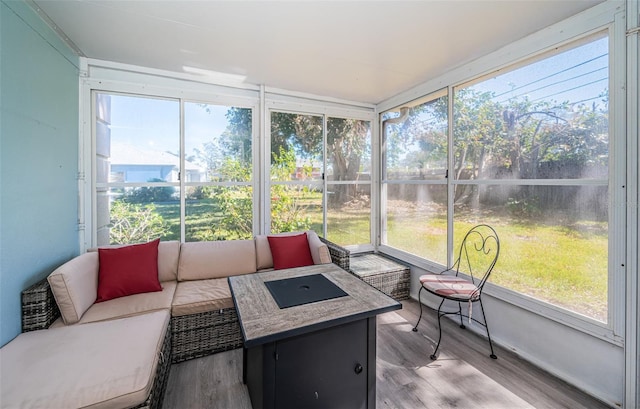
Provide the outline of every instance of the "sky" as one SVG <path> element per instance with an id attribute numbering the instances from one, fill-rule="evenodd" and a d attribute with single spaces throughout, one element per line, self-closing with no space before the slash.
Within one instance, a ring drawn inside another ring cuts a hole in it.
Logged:
<path id="1" fill-rule="evenodd" d="M 498 102 L 508 102 L 511 98 L 518 99 L 528 97 L 530 101 L 583 102 L 589 104 L 593 102 L 602 104 L 598 95 L 608 89 L 608 38 L 604 37 L 568 50 L 506 73 L 501 74 L 472 86 L 476 90 L 494 92 L 495 96 L 494 100 Z"/>
<path id="2" fill-rule="evenodd" d="M 179 100 L 157 99 L 133 96 L 111 95 L 111 131 L 112 143 L 124 143 L 131 144 L 141 149 L 157 150 L 178 153 L 180 141 L 180 111 Z M 193 149 L 201 147 L 205 143 L 220 135 L 226 128 L 227 124 L 226 113 L 229 107 L 214 105 L 204 105 L 197 103 L 185 102 L 185 151 L 187 156 L 193 154 Z"/>

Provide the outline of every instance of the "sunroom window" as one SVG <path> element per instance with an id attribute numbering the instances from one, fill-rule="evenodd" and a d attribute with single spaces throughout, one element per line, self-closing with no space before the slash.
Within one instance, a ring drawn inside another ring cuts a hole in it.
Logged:
<path id="1" fill-rule="evenodd" d="M 609 165 L 608 100 L 608 38 L 602 37 L 573 47 L 517 69 L 471 85 L 456 88 L 454 94 L 454 159 L 452 176 L 455 189 L 454 238 L 459 239 L 463 231 L 478 221 L 488 221 L 499 228 L 504 250 L 492 280 L 496 284 L 601 321 L 607 322 Z"/>
<path id="2" fill-rule="evenodd" d="M 253 192 L 252 109 L 178 100 L 99 92 L 94 92 L 95 126 L 96 205 L 95 220 L 97 245 L 144 242 L 152 239 L 193 241 L 250 238 L 253 234 Z"/>
<path id="3" fill-rule="evenodd" d="M 405 119 L 387 127 L 384 163 L 386 196 L 384 221 L 387 231 L 382 243 L 444 265 L 448 256 L 470 227 L 482 222 L 494 225 L 501 239 L 502 252 L 490 282 L 532 298 L 601 322 L 608 322 L 610 188 L 609 183 L 610 144 L 609 137 L 609 69 L 608 36 L 599 35 L 555 50 L 525 63 L 450 89 L 453 99 L 448 107 L 444 96 L 411 108 Z M 399 108 L 383 115 L 382 121 L 401 115 Z M 444 144 L 446 128 L 441 121 L 450 123 L 449 142 Z M 447 230 L 453 234 L 446 246 Z M 441 175 L 446 164 L 447 180 Z M 453 118 L 446 118 L 446 112 L 453 112 Z"/>
<path id="4" fill-rule="evenodd" d="M 179 189 L 180 165 L 180 101 L 117 94 L 95 93 L 95 166 L 96 222 L 97 245 L 141 242 L 161 237 L 165 240 L 180 240 L 180 212 Z"/>
<path id="5" fill-rule="evenodd" d="M 385 148 L 383 152 L 383 183 L 382 187 L 383 213 L 382 243 L 439 264 L 447 264 L 447 169 L 448 147 L 447 141 L 448 123 L 448 109 L 446 91 L 426 97 L 424 102 L 420 101 L 401 108 L 397 111 L 384 114 L 381 127 Z"/>
<path id="6" fill-rule="evenodd" d="M 343 245 L 367 244 L 371 242 L 371 136 L 370 121 L 321 115 L 272 111 L 270 126 L 270 212 L 272 232 L 294 231 L 310 229 L 336 243 Z"/>

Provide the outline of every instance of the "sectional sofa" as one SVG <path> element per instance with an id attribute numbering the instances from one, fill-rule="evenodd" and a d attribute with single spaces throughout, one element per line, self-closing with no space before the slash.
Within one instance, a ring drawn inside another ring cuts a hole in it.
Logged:
<path id="1" fill-rule="evenodd" d="M 3 407 L 67 407 L 118 408 L 139 407 L 160 408 L 171 364 L 242 346 L 242 337 L 227 280 L 229 276 L 259 272 L 288 266 L 285 258 L 301 253 L 288 247 L 295 240 L 300 243 L 300 232 L 270 236 L 257 236 L 252 240 L 178 243 L 174 241 L 156 243 L 157 279 L 149 288 L 147 283 L 135 283 L 137 293 L 123 296 L 119 281 L 107 286 L 104 273 L 108 266 L 119 272 L 146 259 L 144 253 L 134 253 L 133 262 L 122 265 L 124 258 L 109 259 L 113 249 L 120 255 L 138 246 L 92 249 L 62 265 L 46 278 L 22 292 L 23 333 L 0 349 L 0 363 L 3 373 L 0 392 Z M 306 264 L 334 263 L 349 271 L 349 251 L 317 236 L 313 231 L 303 232 L 310 258 Z M 140 264 L 135 271 L 145 268 Z"/>

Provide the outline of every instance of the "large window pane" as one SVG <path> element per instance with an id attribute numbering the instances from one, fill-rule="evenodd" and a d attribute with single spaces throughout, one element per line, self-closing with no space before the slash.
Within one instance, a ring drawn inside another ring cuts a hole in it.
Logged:
<path id="1" fill-rule="evenodd" d="M 100 93 L 95 93 L 96 167 L 97 245 L 143 242 L 160 237 L 166 240 L 180 238 L 178 185 L 180 172 L 179 130 L 180 112 L 179 101 Z"/>
<path id="2" fill-rule="evenodd" d="M 271 233 L 308 230 L 310 229 L 321 235 L 323 231 L 322 190 L 321 186 L 317 185 L 301 184 L 272 184 L 271 189 Z"/>
<path id="3" fill-rule="evenodd" d="M 383 115 L 382 128 L 384 144 L 383 151 L 383 184 L 384 217 L 382 243 L 443 265 L 447 264 L 447 187 L 446 183 L 448 151 L 448 119 L 447 97 L 444 92 L 412 107 L 399 108 Z"/>
<path id="4" fill-rule="evenodd" d="M 609 150 L 608 125 L 608 39 L 604 37 L 470 86 L 455 90 L 454 121 L 455 154 L 454 173 L 457 179 L 554 179 L 607 178 Z"/>
<path id="5" fill-rule="evenodd" d="M 386 244 L 399 249 L 443 265 L 447 265 L 447 185 L 441 185 L 397 184 L 387 184 L 386 207 Z"/>
<path id="6" fill-rule="evenodd" d="M 383 136 L 385 143 L 385 149 L 383 159 L 384 179 L 389 180 L 422 180 L 445 179 L 447 166 L 447 97 L 443 96 L 408 109 L 406 114 L 403 109 L 383 115 Z"/>
<path id="7" fill-rule="evenodd" d="M 324 219 L 322 203 L 323 197 L 321 182 L 324 173 L 323 160 L 323 116 L 276 112 L 271 112 L 271 190 L 270 194 L 271 224 L 272 233 L 312 229 L 322 236 Z"/>
<path id="8" fill-rule="evenodd" d="M 322 180 L 324 170 L 322 146 L 323 142 L 323 117 L 319 116 L 276 112 L 271 112 L 271 180 L 278 181 L 303 180 Z"/>
<path id="9" fill-rule="evenodd" d="M 247 239 L 253 236 L 253 190 L 251 186 L 253 172 L 252 147 L 252 110 L 248 108 L 231 107 L 199 103 L 186 102 L 184 106 L 185 114 L 185 168 L 186 178 L 185 241 Z"/>
<path id="10" fill-rule="evenodd" d="M 248 108 L 241 108 L 189 102 L 184 104 L 185 116 L 185 160 L 186 182 L 239 181 L 251 180 L 252 176 L 252 110 Z"/>
<path id="11" fill-rule="evenodd" d="M 364 175 L 370 175 L 371 167 L 371 137 L 370 122 L 361 120 L 337 118 L 327 118 L 327 181 L 355 181 L 360 179 Z"/>
<path id="12" fill-rule="evenodd" d="M 608 38 L 596 38 L 495 77 L 455 90 L 454 113 L 454 157 L 455 219 L 456 235 L 480 221 L 495 225 L 504 247 L 491 282 L 603 322 L 607 321 L 609 164 L 608 99 Z"/>
<path id="13" fill-rule="evenodd" d="M 146 242 L 159 238 L 163 240 L 180 240 L 180 202 L 176 199 L 174 187 L 169 186 L 163 187 L 141 187 L 113 188 L 109 189 L 109 209 L 99 209 L 99 217 L 104 217 L 100 214 L 103 210 L 108 210 L 108 236 L 102 237 L 98 245 L 113 244 L 124 244 Z"/>
<path id="14" fill-rule="evenodd" d="M 371 213 L 371 135 L 370 122 L 361 120 L 337 118 L 327 118 L 327 168 L 326 173 L 328 190 L 327 195 L 327 238 L 335 243 L 343 245 L 350 245 L 370 243 Z"/>
<path id="15" fill-rule="evenodd" d="M 608 261 L 607 253 L 608 239 L 608 194 L 606 186 L 517 186 L 492 185 L 484 187 L 487 191 L 475 205 L 457 204 L 455 212 L 455 241 L 456 247 L 468 229 L 480 222 L 486 222 L 494 226 L 499 236 L 502 248 L 499 260 L 491 277 L 491 282 L 604 322 L 607 320 Z M 527 199 L 518 202 L 508 199 L 517 194 Z"/>
<path id="16" fill-rule="evenodd" d="M 332 185 L 328 186 L 331 190 L 339 188 L 342 194 L 342 199 L 332 197 L 333 191 L 328 191 L 327 228 L 327 238 L 336 244 L 345 245 L 366 244 L 371 242 L 370 234 L 371 224 L 371 211 L 370 194 L 371 186 L 369 182 L 368 184 L 354 184 Z"/>
<path id="17" fill-rule="evenodd" d="M 202 241 L 221 240 L 250 239 L 253 235 L 252 215 L 253 209 L 253 190 L 251 186 L 197 186 L 187 188 L 185 216 L 185 241 Z"/>

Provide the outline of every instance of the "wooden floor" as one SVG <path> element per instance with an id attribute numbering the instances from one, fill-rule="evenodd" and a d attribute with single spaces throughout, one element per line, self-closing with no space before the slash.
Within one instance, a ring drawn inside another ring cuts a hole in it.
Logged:
<path id="1" fill-rule="evenodd" d="M 402 408 L 483 408 L 487 409 L 546 408 L 596 409 L 609 407 L 564 382 L 520 359 L 514 353 L 496 347 L 497 361 L 489 358 L 487 340 L 461 328 L 449 320 L 443 320 L 443 339 L 438 360 L 433 361 L 429 358 L 437 338 L 437 321 L 435 312 L 425 307 L 425 315 L 417 333 L 411 331 L 419 312 L 417 301 L 404 301 L 402 310 L 378 316 L 377 376 L 377 409 Z M 165 396 L 164 409 L 208 408 L 227 409 L 252 409 L 246 386 L 242 384 L 242 351 L 238 349 L 173 365 Z"/>

